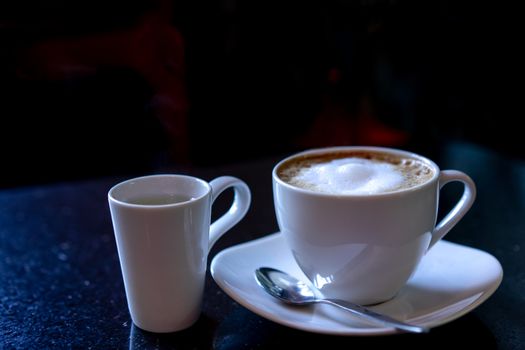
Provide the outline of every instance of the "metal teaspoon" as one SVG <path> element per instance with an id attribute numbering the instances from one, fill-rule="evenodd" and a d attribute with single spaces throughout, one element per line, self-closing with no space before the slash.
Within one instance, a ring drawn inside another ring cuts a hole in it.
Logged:
<path id="1" fill-rule="evenodd" d="M 315 303 L 323 303 L 339 307 L 356 315 L 370 322 L 381 325 L 391 327 L 408 332 L 419 333 L 424 333 L 429 332 L 430 328 L 417 326 L 405 323 L 385 315 L 378 313 L 360 305 L 338 299 L 322 298 L 319 291 L 302 282 L 282 271 L 267 267 L 260 267 L 255 272 L 256 280 L 263 289 L 268 293 L 286 303 L 296 305 L 305 305 Z"/>

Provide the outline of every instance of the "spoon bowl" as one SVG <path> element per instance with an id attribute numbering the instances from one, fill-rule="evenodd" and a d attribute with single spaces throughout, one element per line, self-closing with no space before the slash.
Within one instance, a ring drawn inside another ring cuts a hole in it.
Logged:
<path id="1" fill-rule="evenodd" d="M 274 297 L 286 303 L 294 305 L 307 305 L 317 303 L 323 303 L 339 307 L 360 317 L 364 320 L 372 323 L 395 328 L 402 331 L 416 333 L 425 333 L 429 331 L 429 328 L 414 325 L 403 322 L 386 315 L 375 312 L 363 306 L 339 299 L 324 298 L 318 290 L 312 286 L 291 276 L 284 272 L 279 270 L 267 267 L 260 267 L 255 272 L 255 276 L 258 283 L 265 291 Z"/>

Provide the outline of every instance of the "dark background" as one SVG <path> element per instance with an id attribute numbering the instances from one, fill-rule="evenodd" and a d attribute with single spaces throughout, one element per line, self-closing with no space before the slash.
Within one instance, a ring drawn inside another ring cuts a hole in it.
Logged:
<path id="1" fill-rule="evenodd" d="M 39 1 L 30 0 L 0 7 L 0 188 L 99 176 L 149 173 L 179 165 L 208 166 L 243 161 L 315 147 L 335 145 L 370 144 L 406 148 L 429 156 L 444 140 L 457 139 L 473 142 L 519 159 L 525 156 L 521 131 L 522 107 L 518 105 L 518 48 L 521 44 L 512 7 L 497 2 L 415 1 L 269 1 L 259 2 L 235 0 L 203 1 Z"/>

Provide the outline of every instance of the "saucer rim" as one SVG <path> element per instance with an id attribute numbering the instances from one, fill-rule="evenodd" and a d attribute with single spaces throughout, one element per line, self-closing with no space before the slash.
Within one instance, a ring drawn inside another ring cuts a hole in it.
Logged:
<path id="1" fill-rule="evenodd" d="M 214 280 L 221 289 L 230 297 L 244 307 L 258 315 L 276 323 L 292 328 L 312 333 L 343 336 L 372 336 L 397 334 L 401 332 L 396 329 L 391 327 L 374 326 L 354 328 L 350 326 L 345 330 L 338 329 L 334 330 L 326 328 L 290 321 L 285 318 L 279 317 L 256 306 L 250 303 L 248 299 L 242 297 L 230 287 L 227 283 L 216 276 L 218 263 L 225 255 L 270 241 L 282 239 L 281 232 L 279 231 L 267 235 L 226 248 L 215 255 L 212 260 L 210 266 L 210 272 Z M 500 262 L 491 254 L 483 250 L 448 241 L 442 239 L 435 244 L 438 245 L 454 245 L 466 249 L 473 250 L 490 257 L 498 267 L 499 273 L 497 279 L 474 300 L 460 310 L 456 311 L 445 317 L 426 322 L 417 322 L 417 318 L 422 318 L 424 315 L 416 317 L 412 323 L 419 326 L 424 326 L 430 328 L 434 328 L 446 324 L 463 316 L 476 308 L 492 296 L 501 284 L 503 277 L 503 270 Z M 293 312 L 294 306 L 282 304 L 281 306 L 288 309 Z M 409 318 L 402 321 L 411 322 L 412 319 Z M 254 277 L 253 283 L 257 284 Z"/>

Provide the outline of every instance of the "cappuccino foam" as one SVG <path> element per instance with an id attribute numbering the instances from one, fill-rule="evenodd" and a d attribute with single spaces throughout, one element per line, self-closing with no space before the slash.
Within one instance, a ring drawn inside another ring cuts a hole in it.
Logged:
<path id="1" fill-rule="evenodd" d="M 317 155 L 305 158 L 293 159 L 283 164 L 278 171 L 279 177 L 288 183 L 297 187 L 323 193 L 347 195 L 369 195 L 395 191 L 400 189 L 412 187 L 425 182 L 431 178 L 433 173 L 429 166 L 415 159 L 398 157 L 383 153 L 353 153 L 346 154 L 335 154 Z"/>

